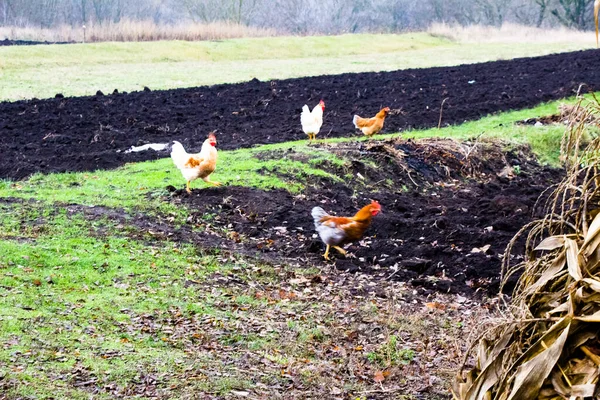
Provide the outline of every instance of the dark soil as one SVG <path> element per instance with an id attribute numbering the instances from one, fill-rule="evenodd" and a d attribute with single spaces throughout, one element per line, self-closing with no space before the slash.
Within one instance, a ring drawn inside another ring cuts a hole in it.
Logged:
<path id="1" fill-rule="evenodd" d="M 13 46 L 34 45 L 39 45 L 60 44 L 66 44 L 75 43 L 73 42 L 54 42 L 42 41 L 44 42 L 38 41 L 31 41 L 19 40 L 3 39 L 5 40 L 0 40 L 0 46 Z"/>
<path id="2" fill-rule="evenodd" d="M 392 113 L 386 121 L 384 132 L 394 132 L 407 129 L 437 126 L 441 102 L 448 99 L 444 104 L 443 124 L 453 124 L 479 118 L 490 113 L 533 106 L 541 102 L 572 96 L 583 83 L 585 90 L 600 90 L 600 58 L 597 49 L 549 56 L 440 68 L 418 69 L 381 73 L 348 74 L 264 82 L 256 80 L 239 84 L 160 91 L 145 91 L 127 94 L 119 93 L 78 98 L 65 98 L 59 94 L 53 99 L 0 103 L 0 178 L 21 179 L 35 172 L 79 171 L 112 168 L 127 162 L 160 158 L 167 154 L 154 152 L 124 153 L 130 146 L 176 139 L 190 147 L 198 147 L 209 131 L 217 129 L 221 148 L 231 149 L 263 143 L 272 143 L 304 138 L 299 121 L 300 108 L 307 102 L 311 106 L 323 98 L 326 103 L 324 122 L 319 138 L 358 135 L 351 122 L 353 114 L 373 115 L 383 106 L 392 107 Z"/>
<path id="3" fill-rule="evenodd" d="M 523 125 L 545 125 L 562 124 L 566 124 L 569 120 L 564 116 L 559 114 L 550 115 L 536 118 L 529 118 L 518 122 L 518 124 Z"/>
<path id="4" fill-rule="evenodd" d="M 446 145 L 448 141 L 417 143 L 410 141 L 389 141 L 372 144 L 366 149 L 357 144 L 353 150 L 372 160 L 380 159 L 380 170 L 370 170 L 359 162 L 355 167 L 369 181 L 376 181 L 385 176 L 396 175 L 394 187 L 360 191 L 350 183 L 333 185 L 323 182 L 297 197 L 283 190 L 266 192 L 242 187 L 225 187 L 194 190 L 190 196 L 182 189 L 171 188 L 173 201 L 185 204 L 195 211 L 189 222 L 192 226 L 205 230 L 203 235 L 179 233 L 178 239 L 228 249 L 273 261 L 294 260 L 302 265 L 323 265 L 324 246 L 316 235 L 310 212 L 317 204 L 334 215 L 351 216 L 372 198 L 382 203 L 383 213 L 376 217 L 363 240 L 348 247 L 350 254 L 344 258 L 333 250 L 335 268 L 347 271 L 360 271 L 388 279 L 406 281 L 426 292 L 430 290 L 472 294 L 477 291 L 494 294 L 498 289 L 502 256 L 509 241 L 522 226 L 531 221 L 534 206 L 539 194 L 562 175 L 559 171 L 538 166 L 527 152 L 502 153 L 499 146 L 484 146 L 469 160 Z M 403 152 L 403 162 L 385 163 L 390 154 L 390 149 Z M 519 174 L 510 173 L 512 165 L 519 165 Z M 516 247 L 518 252 L 524 244 L 521 240 Z"/>

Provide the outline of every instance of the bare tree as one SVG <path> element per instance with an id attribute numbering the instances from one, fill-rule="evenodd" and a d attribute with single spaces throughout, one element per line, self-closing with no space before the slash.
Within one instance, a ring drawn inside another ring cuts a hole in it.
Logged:
<path id="1" fill-rule="evenodd" d="M 3 21 L 3 24 L 6 25 L 9 23 L 9 19 L 14 13 L 12 0 L 0 0 L 0 10 Z"/>
<path id="2" fill-rule="evenodd" d="M 257 0 L 181 0 L 182 5 L 184 6 L 188 14 L 194 21 L 211 22 L 219 20 L 226 20 L 238 23 L 249 23 L 257 4 Z"/>
<path id="3" fill-rule="evenodd" d="M 535 3 L 539 6 L 539 10 L 538 17 L 536 23 L 536 27 L 540 28 L 546 15 L 546 12 L 550 2 L 550 0 L 535 0 Z"/>
<path id="4" fill-rule="evenodd" d="M 557 19 L 559 23 L 566 27 L 584 30 L 589 26 L 591 27 L 592 19 L 593 0 L 558 0 L 558 4 L 551 10 L 551 14 Z"/>
<path id="5" fill-rule="evenodd" d="M 118 22 L 123 17 L 124 5 L 124 0 L 90 0 L 94 13 L 95 20 L 100 21 L 109 21 Z"/>
<path id="6" fill-rule="evenodd" d="M 72 17 L 70 21 L 67 21 L 72 25 L 79 23 L 86 24 L 88 21 L 88 9 L 89 5 L 88 0 L 73 0 L 73 13 Z M 79 19 L 75 17 L 75 14 L 79 15 Z"/>
<path id="7" fill-rule="evenodd" d="M 505 20 L 511 9 L 512 0 L 475 0 L 475 4 L 481 14 L 482 20 L 487 24 L 497 26 L 501 26 Z"/>
<path id="8" fill-rule="evenodd" d="M 456 23 L 464 25 L 475 24 L 500 25 L 507 21 L 539 26 L 552 26 L 561 25 L 582 29 L 592 27 L 592 0 L 368 0 L 0 0 L 0 25 L 30 25 L 48 27 L 64 24 L 75 25 L 97 21 L 118 21 L 124 18 L 139 20 L 151 19 L 158 23 L 171 23 L 190 20 L 199 22 L 228 21 L 253 26 L 272 28 L 284 32 L 307 34 L 318 33 L 333 34 L 347 32 L 374 32 L 414 30 L 426 29 L 432 22 Z"/>

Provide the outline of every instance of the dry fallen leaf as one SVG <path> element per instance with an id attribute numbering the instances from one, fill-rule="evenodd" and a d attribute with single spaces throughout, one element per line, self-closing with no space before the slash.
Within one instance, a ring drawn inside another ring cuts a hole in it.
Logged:
<path id="1" fill-rule="evenodd" d="M 340 389 L 335 387 L 333 387 L 330 392 L 331 394 L 336 395 L 342 394 L 344 392 Z"/>
<path id="2" fill-rule="evenodd" d="M 476 247 L 471 250 L 471 253 L 485 253 L 490 249 L 491 245 L 487 244 L 488 245 L 485 245 L 480 248 L 478 248 Z"/>
<path id="3" fill-rule="evenodd" d="M 446 305 L 444 304 L 442 304 L 436 301 L 432 302 L 429 302 L 425 303 L 425 306 L 430 309 L 435 309 L 440 310 L 442 311 L 446 309 Z"/>
<path id="4" fill-rule="evenodd" d="M 309 280 L 308 279 L 304 277 L 299 277 L 301 278 L 295 278 L 290 280 L 289 283 L 293 285 L 297 285 L 302 284 L 309 282 Z"/>
<path id="5" fill-rule="evenodd" d="M 279 298 L 282 299 L 291 299 L 289 300 L 296 298 L 296 294 L 293 292 L 289 292 L 285 290 L 281 289 L 279 291 Z"/>
<path id="6" fill-rule="evenodd" d="M 380 383 L 384 381 L 385 379 L 384 372 L 382 371 L 376 371 L 374 375 L 373 380 L 378 383 Z"/>

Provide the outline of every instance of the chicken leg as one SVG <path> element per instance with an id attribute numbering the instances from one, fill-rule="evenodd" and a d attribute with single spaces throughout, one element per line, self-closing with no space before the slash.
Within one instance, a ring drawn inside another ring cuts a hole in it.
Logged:
<path id="1" fill-rule="evenodd" d="M 342 255 L 346 255 L 347 252 L 342 248 L 338 246 L 334 246 L 332 247 L 339 251 Z"/>
<path id="2" fill-rule="evenodd" d="M 205 182 L 214 186 L 219 186 L 223 185 L 221 183 L 216 181 L 211 181 L 208 177 L 203 179 Z"/>
<path id="3" fill-rule="evenodd" d="M 325 259 L 325 260 L 329 261 L 330 259 L 329 260 L 329 255 L 330 245 L 326 245 L 326 251 L 323 256 Z"/>
<path id="4" fill-rule="evenodd" d="M 334 248 L 343 255 L 345 255 L 347 252 L 342 248 L 338 246 L 334 246 L 326 245 L 326 251 L 324 255 L 324 258 L 329 261 L 330 260 L 329 255 L 329 251 L 332 246 Z"/>
<path id="5" fill-rule="evenodd" d="M 189 194 L 191 194 L 190 183 L 189 179 L 186 184 L 186 192 Z"/>

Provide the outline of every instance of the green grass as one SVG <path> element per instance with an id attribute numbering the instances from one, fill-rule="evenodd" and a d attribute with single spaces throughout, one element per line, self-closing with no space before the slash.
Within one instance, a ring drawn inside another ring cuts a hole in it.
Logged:
<path id="1" fill-rule="evenodd" d="M 0 197 L 12 197 L 28 199 L 34 199 L 52 204 L 79 204 L 87 206 L 100 206 L 151 213 L 181 215 L 182 208 L 164 201 L 163 197 L 167 195 L 166 186 L 171 185 L 181 189 L 184 180 L 170 158 L 165 158 L 156 161 L 128 164 L 118 169 L 92 172 L 49 174 L 36 174 L 26 180 L 17 182 L 0 181 Z M 337 176 L 317 165 L 325 165 L 341 167 L 345 161 L 325 150 L 309 146 L 305 141 L 282 144 L 261 146 L 257 148 L 220 152 L 217 172 L 213 175 L 214 179 L 226 185 L 253 187 L 260 189 L 286 189 L 293 193 L 297 193 L 305 188 L 308 178 L 326 178 L 333 181 L 340 181 Z M 199 180 L 192 183 L 192 188 L 201 188 L 207 185 Z M 288 149 L 294 149 L 294 153 L 289 153 Z M 270 155 L 274 151 L 277 155 Z"/>
<path id="2" fill-rule="evenodd" d="M 333 36 L 256 38 L 198 42 L 167 41 L 128 43 L 103 43 L 37 46 L 8 46 L 0 48 L 0 101 L 52 97 L 58 92 L 67 96 L 90 95 L 100 89 L 104 92 L 141 90 L 145 86 L 155 89 L 165 89 L 247 81 L 253 78 L 265 80 L 350 72 L 381 71 L 451 65 L 547 54 L 582 49 L 582 44 L 537 44 L 519 43 L 461 44 L 425 33 L 411 33 L 396 35 L 380 35 L 366 34 Z"/>
<path id="3" fill-rule="evenodd" d="M 0 295 L 3 299 L 3 306 L 0 310 L 2 325 L 0 336 L 3 343 L 13 343 L 0 352 L 0 366 L 13 366 L 11 377 L 23 384 L 16 392 L 26 395 L 30 393 L 45 398 L 58 391 L 67 398 L 86 398 L 84 390 L 67 389 L 69 382 L 51 378 L 63 372 L 67 372 L 77 364 L 89 369 L 91 375 L 117 384 L 130 381 L 139 373 L 133 365 L 142 366 L 146 364 L 160 371 L 176 368 L 177 352 L 167 348 L 157 335 L 146 335 L 141 330 L 122 331 L 119 326 L 130 321 L 130 316 L 122 311 L 138 314 L 171 307 L 184 307 L 195 297 L 193 288 L 184 289 L 178 276 L 185 276 L 186 269 L 195 264 L 204 265 L 203 272 L 216 269 L 216 261 L 209 257 L 203 257 L 190 245 L 171 243 L 151 247 L 115 233 L 101 235 L 79 214 L 66 216 L 63 209 L 51 217 L 48 208 L 41 205 L 26 206 L 45 215 L 43 225 L 47 228 L 43 233 L 19 232 L 19 240 L 0 240 L 0 269 L 2 273 Z M 39 223 L 36 212 L 30 212 L 28 217 L 21 217 L 21 224 Z M 0 231 L 3 235 L 15 235 L 15 229 L 2 223 Z M 111 352 L 123 353 L 115 361 L 103 356 Z M 14 216 L 20 214 L 15 204 L 8 212 Z M 143 343 L 132 353 L 134 340 Z M 26 388 L 27 382 L 35 382 L 36 388 Z M 39 368 L 38 363 L 43 363 L 47 367 Z M 8 371 L 0 368 L 0 374 Z"/>

